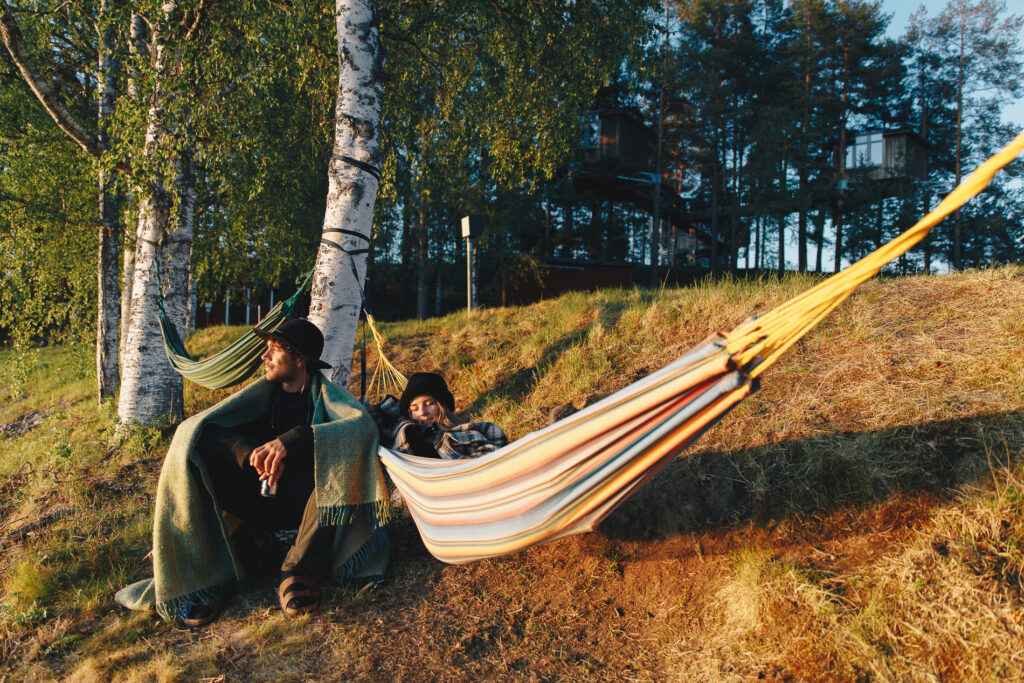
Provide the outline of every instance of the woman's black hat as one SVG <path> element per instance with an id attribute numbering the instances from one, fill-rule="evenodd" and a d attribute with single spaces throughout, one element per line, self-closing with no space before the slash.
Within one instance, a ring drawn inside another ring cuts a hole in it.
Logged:
<path id="1" fill-rule="evenodd" d="M 312 367 L 322 369 L 332 367 L 319 359 L 324 347 L 324 337 L 318 327 L 309 321 L 301 319 L 289 319 L 282 323 L 274 331 L 268 331 L 253 327 L 253 332 L 258 336 L 266 340 L 274 339 L 286 345 L 307 360 Z"/>
<path id="2" fill-rule="evenodd" d="M 451 411 L 454 411 L 455 401 L 443 378 L 439 374 L 428 372 L 419 372 L 410 376 L 406 387 L 402 394 L 400 401 L 400 411 L 403 417 L 408 417 L 409 405 L 417 397 L 427 395 L 431 396 Z"/>

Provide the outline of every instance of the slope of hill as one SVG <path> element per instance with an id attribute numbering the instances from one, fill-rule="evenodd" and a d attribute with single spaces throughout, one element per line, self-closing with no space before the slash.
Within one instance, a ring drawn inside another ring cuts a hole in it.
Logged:
<path id="1" fill-rule="evenodd" d="M 1024 268 L 1010 267 L 941 277 L 894 278 L 870 282 L 768 372 L 763 387 L 590 534 L 559 540 L 515 555 L 458 566 L 445 566 L 427 555 L 409 518 L 393 523 L 393 560 L 388 580 L 377 588 L 331 590 L 322 614 L 292 621 L 281 616 L 268 575 L 211 626 L 192 633 L 116 607 L 113 589 L 145 575 L 153 490 L 171 429 L 142 429 L 128 439 L 116 437 L 110 405 L 97 409 L 91 399 L 87 349 L 45 349 L 26 357 L 0 351 L 0 545 L 0 579 L 0 679 L 254 680 L 479 678 L 708 679 L 970 679 L 1024 676 L 1024 470 L 1019 462 L 1024 444 Z M 752 313 L 769 309 L 812 283 L 811 277 L 754 282 L 726 282 L 664 292 L 618 291 L 568 295 L 534 305 L 383 326 L 393 361 L 405 371 L 438 369 L 449 378 L 461 412 L 500 423 L 515 438 L 541 426 L 551 406 L 592 402 L 663 365 L 716 329 L 729 329 Z M 218 347 L 239 329 L 206 329 L 188 344 L 199 353 Z M 228 393 L 189 389 L 189 411 L 200 409 Z"/>

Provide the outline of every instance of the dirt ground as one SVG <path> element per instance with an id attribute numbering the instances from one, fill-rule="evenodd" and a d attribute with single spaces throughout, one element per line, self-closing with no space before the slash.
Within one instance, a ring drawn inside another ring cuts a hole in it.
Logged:
<path id="1" fill-rule="evenodd" d="M 939 501 L 930 494 L 899 495 L 875 506 L 843 509 L 814 517 L 728 525 L 649 538 L 629 537 L 630 505 L 614 515 L 596 532 L 549 543 L 512 556 L 455 566 L 441 564 L 427 554 L 409 517 L 401 518 L 392 526 L 393 562 L 388 582 L 370 591 L 338 590 L 331 593 L 325 613 L 290 627 L 302 632 L 312 628 L 322 641 L 316 648 L 284 646 L 279 653 L 290 663 L 272 676 L 295 680 L 323 676 L 332 680 L 424 680 L 520 678 L 531 680 L 588 679 L 613 680 L 686 680 L 700 673 L 716 678 L 807 680 L 807 663 L 779 661 L 760 669 L 729 661 L 728 652 L 713 641 L 725 618 L 719 592 L 732 567 L 738 548 L 752 547 L 792 566 L 841 580 L 843 575 L 896 548 L 926 522 Z M 226 680 L 265 679 L 272 648 L 238 636 L 239 624 L 252 616 L 275 613 L 271 585 L 241 597 L 223 619 L 204 633 L 181 632 L 185 641 L 209 637 L 222 644 L 217 658 Z"/>

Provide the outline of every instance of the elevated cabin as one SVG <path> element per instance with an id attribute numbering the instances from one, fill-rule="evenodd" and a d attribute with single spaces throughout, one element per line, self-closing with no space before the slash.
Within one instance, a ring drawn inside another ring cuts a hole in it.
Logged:
<path id="1" fill-rule="evenodd" d="M 632 170 L 647 170 L 650 166 L 650 160 L 654 149 L 655 136 L 641 121 L 628 111 L 620 109 L 594 109 L 583 116 L 583 136 L 574 160 L 587 164 L 604 163 Z"/>
<path id="2" fill-rule="evenodd" d="M 927 152 L 929 145 L 922 137 L 910 130 L 905 129 L 896 131 L 875 130 L 860 132 L 849 135 L 844 153 L 844 167 L 847 172 L 856 175 L 864 175 L 873 180 L 899 180 L 903 179 L 924 180 L 927 176 Z"/>
<path id="3" fill-rule="evenodd" d="M 570 202 L 605 201 L 619 202 L 633 206 L 653 216 L 654 208 L 654 188 L 659 180 L 653 171 L 656 134 L 635 114 L 622 108 L 593 109 L 582 117 L 583 133 L 580 143 L 574 152 L 569 174 L 571 194 L 565 198 Z M 659 211 L 666 235 L 690 235 L 691 254 L 700 249 L 698 242 L 708 245 L 711 241 L 706 229 L 691 217 L 690 196 L 685 196 L 680 189 L 684 179 L 666 173 L 660 180 Z"/>

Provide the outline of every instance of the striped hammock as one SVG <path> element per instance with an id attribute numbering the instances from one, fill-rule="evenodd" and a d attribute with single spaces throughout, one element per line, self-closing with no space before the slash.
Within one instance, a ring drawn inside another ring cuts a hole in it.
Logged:
<path id="1" fill-rule="evenodd" d="M 545 541 L 593 529 L 610 512 L 758 386 L 759 375 L 885 264 L 907 252 L 943 219 L 983 189 L 997 171 L 1015 158 L 1024 148 L 1024 132 L 967 178 L 928 215 L 896 239 L 847 268 L 761 317 L 749 319 L 728 334 L 714 335 L 666 368 L 561 421 L 475 460 L 442 461 L 397 453 L 382 447 L 378 454 L 406 502 L 428 550 L 441 561 L 459 563 L 514 552 Z"/>

